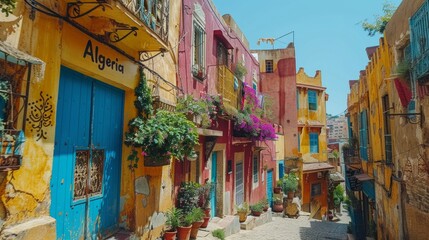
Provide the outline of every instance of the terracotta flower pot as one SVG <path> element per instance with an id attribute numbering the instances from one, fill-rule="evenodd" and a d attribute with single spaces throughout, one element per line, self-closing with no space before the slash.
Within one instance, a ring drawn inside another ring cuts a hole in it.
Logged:
<path id="1" fill-rule="evenodd" d="M 268 205 L 265 205 L 263 209 L 264 212 L 267 212 L 269 207 Z"/>
<path id="2" fill-rule="evenodd" d="M 278 204 L 274 203 L 273 206 L 273 211 L 276 212 L 282 212 L 283 210 L 283 203 Z"/>
<path id="3" fill-rule="evenodd" d="M 199 222 L 194 222 L 192 225 L 192 227 L 190 235 L 191 239 L 196 239 L 197 237 L 198 231 L 200 227 L 204 222 L 202 221 L 197 221 Z"/>
<path id="4" fill-rule="evenodd" d="M 238 212 L 239 220 L 240 224 L 242 222 L 245 222 L 247 218 L 247 212 L 241 211 L 243 212 Z"/>
<path id="5" fill-rule="evenodd" d="M 178 227 L 177 230 L 177 239 L 180 240 L 188 240 L 190 239 L 191 227 L 193 226 L 189 226 L 187 227 Z"/>
<path id="6" fill-rule="evenodd" d="M 255 216 L 259 216 L 263 213 L 261 212 L 251 211 L 252 215 Z"/>
<path id="7" fill-rule="evenodd" d="M 167 240 L 175 240 L 177 232 L 178 231 L 170 232 L 168 231 L 164 233 L 164 238 L 162 239 Z"/>
<path id="8" fill-rule="evenodd" d="M 199 227 L 202 228 L 206 228 L 208 225 L 210 218 L 211 217 L 204 217 L 204 219 L 203 224 Z"/>
<path id="9" fill-rule="evenodd" d="M 281 193 L 282 188 L 280 187 L 276 187 L 273 189 L 274 193 L 278 194 Z"/>
<path id="10" fill-rule="evenodd" d="M 294 197 L 295 192 L 288 192 L 287 195 L 288 199 L 293 199 Z"/>
<path id="11" fill-rule="evenodd" d="M 206 208 L 204 209 L 205 215 L 206 217 L 210 217 L 211 216 L 210 211 L 211 213 L 211 208 Z"/>

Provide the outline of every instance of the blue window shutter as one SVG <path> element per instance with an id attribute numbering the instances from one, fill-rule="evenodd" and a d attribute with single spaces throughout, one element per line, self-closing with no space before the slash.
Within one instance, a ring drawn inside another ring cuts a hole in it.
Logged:
<path id="1" fill-rule="evenodd" d="M 318 153 L 319 151 L 318 137 L 318 133 L 310 133 L 310 152 L 313 153 Z"/>
<path id="2" fill-rule="evenodd" d="M 312 90 L 309 90 L 308 93 L 308 101 L 309 109 L 312 110 L 317 110 L 317 95 L 316 91 Z"/>

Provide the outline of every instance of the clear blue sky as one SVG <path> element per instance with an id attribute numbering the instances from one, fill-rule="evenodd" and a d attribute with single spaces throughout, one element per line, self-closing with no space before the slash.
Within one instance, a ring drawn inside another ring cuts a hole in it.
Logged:
<path id="1" fill-rule="evenodd" d="M 368 59 L 365 51 L 366 47 L 378 45 L 380 34 L 370 38 L 362 28 L 360 23 L 367 18 L 371 23 L 377 14 L 381 15 L 384 0 L 330 0 L 326 1 L 314 0 L 267 0 L 263 1 L 249 0 L 213 0 L 220 14 L 231 14 L 249 41 L 251 49 L 272 48 L 272 45 L 262 44 L 259 47 L 256 43 L 259 38 L 276 38 L 294 30 L 297 68 L 303 67 L 308 75 L 313 76 L 316 70 L 322 70 L 322 81 L 329 95 L 329 100 L 327 104 L 327 113 L 336 115 L 344 112 L 347 107 L 347 93 L 349 92 L 348 81 L 359 77 L 359 71 L 365 69 Z M 274 48 L 284 48 L 293 39 L 290 35 L 277 40 Z M 400 4 L 401 0 L 388 1 L 396 6 Z"/>

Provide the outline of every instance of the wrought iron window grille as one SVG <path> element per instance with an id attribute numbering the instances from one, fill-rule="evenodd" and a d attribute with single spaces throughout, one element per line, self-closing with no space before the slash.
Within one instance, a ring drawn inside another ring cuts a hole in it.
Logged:
<path id="1" fill-rule="evenodd" d="M 31 70 L 31 63 L 26 61 L 17 59 L 6 52 L 0 51 L 0 120 L 0 171 L 6 171 L 18 169 L 20 167 L 23 151 L 23 145 L 25 141 L 24 133 L 25 129 L 25 121 L 27 113 L 27 108 Z"/>

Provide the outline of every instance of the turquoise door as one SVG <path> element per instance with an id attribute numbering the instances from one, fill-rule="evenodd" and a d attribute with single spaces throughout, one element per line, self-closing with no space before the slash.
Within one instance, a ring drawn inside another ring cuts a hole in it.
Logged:
<path id="1" fill-rule="evenodd" d="M 211 181 L 214 185 L 211 192 L 211 201 L 210 199 L 211 207 L 211 215 L 212 217 L 216 216 L 216 197 L 217 179 L 217 152 L 213 152 L 212 155 L 211 177 Z"/>
<path id="2" fill-rule="evenodd" d="M 109 235 L 118 229 L 119 205 L 119 195 L 121 160 L 124 92 L 64 67 L 61 70 L 60 84 L 57 108 L 56 129 L 53 168 L 51 183 L 52 202 L 50 213 L 56 220 L 57 234 L 57 239 L 96 239 Z"/>
<path id="3" fill-rule="evenodd" d="M 279 179 L 282 179 L 284 175 L 284 165 L 283 161 L 280 161 L 279 164 Z"/>
<path id="4" fill-rule="evenodd" d="M 267 172 L 266 190 L 266 191 L 268 202 L 271 206 L 272 205 L 273 195 L 273 171 L 271 170 Z"/>

